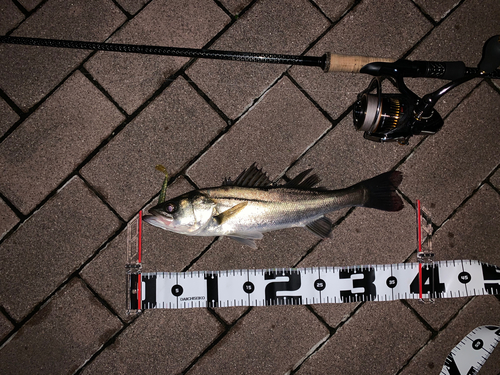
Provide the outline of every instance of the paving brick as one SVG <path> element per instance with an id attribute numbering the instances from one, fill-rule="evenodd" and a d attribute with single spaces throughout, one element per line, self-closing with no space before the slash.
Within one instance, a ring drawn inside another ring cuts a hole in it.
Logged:
<path id="1" fill-rule="evenodd" d="M 19 219 L 16 215 L 4 201 L 0 198 L 0 239 L 2 239 L 4 235 L 18 223 Z"/>
<path id="2" fill-rule="evenodd" d="M 209 245 L 213 238 L 183 236 L 154 227 L 144 222 L 142 229 L 142 260 L 143 272 L 156 272 L 181 271 Z M 127 260 L 127 230 L 124 230 L 82 270 L 81 275 L 92 288 L 104 298 L 123 319 L 131 318 L 126 314 L 126 294 L 125 267 Z M 167 191 L 167 198 L 179 195 L 193 188 L 183 179 L 177 179 Z M 143 211 L 147 213 L 149 206 Z"/>
<path id="3" fill-rule="evenodd" d="M 500 17 L 500 8 L 495 0 L 473 0 L 465 3 L 455 11 L 426 37 L 411 54 L 408 58 L 414 60 L 445 61 L 464 61 L 467 67 L 476 67 L 481 58 L 483 45 L 491 36 L 498 34 L 498 21 Z M 475 79 L 456 88 L 439 100 L 435 108 L 443 117 L 455 108 L 460 101 L 478 84 L 479 80 Z M 408 86 L 416 93 L 421 96 L 440 88 L 446 81 L 431 79 L 408 79 Z M 432 2 L 440 5 L 447 2 Z M 450 126 L 446 120 L 444 127 Z"/>
<path id="4" fill-rule="evenodd" d="M 0 146 L 0 189 L 11 202 L 24 213 L 28 213 L 68 176 L 118 125 L 124 117 L 104 96 L 98 89 L 94 86 L 79 72 L 75 72 L 55 93 L 11 134 Z"/>
<path id="5" fill-rule="evenodd" d="M 230 270 L 232 269 L 290 267 L 294 266 L 309 249 L 321 239 L 304 228 L 293 228 L 267 233 L 265 233 L 262 240 L 257 241 L 258 249 L 254 249 L 228 238 L 223 238 L 215 243 L 192 267 L 193 270 Z"/>
<path id="6" fill-rule="evenodd" d="M 461 207 L 453 217 L 445 223 L 435 234 L 432 241 L 435 260 L 450 260 L 473 259 L 496 265 L 500 265 L 500 257 L 497 244 L 500 243 L 500 235 L 498 231 L 500 224 L 500 197 L 489 185 L 483 185 L 476 194 Z M 439 300 L 433 305 L 422 304 L 417 301 L 408 301 L 416 310 L 433 328 L 437 330 L 447 323 L 469 299 L 464 297 L 450 300 Z"/>
<path id="7" fill-rule="evenodd" d="M 117 0 L 120 6 L 121 6 L 130 14 L 134 15 L 146 5 L 151 0 L 138 0 L 140 1 L 134 0 Z"/>
<path id="8" fill-rule="evenodd" d="M 421 199 L 422 203 L 431 211 L 433 222 L 439 225 L 450 215 L 457 206 L 479 186 L 480 182 L 488 176 L 498 164 L 500 160 L 500 151 L 497 140 L 497 125 L 500 114 L 500 96 L 486 84 L 481 84 L 447 119 L 447 125 L 438 133 L 428 138 L 400 168 L 405 174 L 401 187 L 402 191 L 412 199 Z"/>
<path id="9" fill-rule="evenodd" d="M 91 52 L 87 51 L 12 45 L 0 45 L 0 87 L 21 109 L 26 110 L 30 108 L 44 97 L 60 83 Z M 17 36 L 78 40 L 103 41 L 126 19 L 122 12 L 109 0 L 102 1 L 96 0 L 77 0 L 70 2 L 63 0 L 50 0 L 18 27 L 12 35 Z"/>
<path id="10" fill-rule="evenodd" d="M 179 374 L 185 368 L 197 357 L 222 333 L 222 328 L 219 322 L 205 309 L 188 309 L 180 310 L 146 311 L 94 360 L 84 369 L 83 374 L 137 374 L 138 368 L 141 373 L 150 374 L 160 373 L 165 374 Z"/>
<path id="11" fill-rule="evenodd" d="M 426 342 L 430 334 L 412 313 L 399 301 L 379 303 L 374 302 L 365 304 L 340 330 L 336 332 L 320 350 L 306 361 L 296 374 L 302 375 L 307 374 L 330 373 L 334 363 L 336 373 L 349 374 L 359 374 L 363 373 L 382 374 L 396 373 L 399 368 Z"/>
<path id="12" fill-rule="evenodd" d="M 311 168 L 321 179 L 320 185 L 330 189 L 341 189 L 355 184 L 361 181 L 391 170 L 400 160 L 411 152 L 412 148 L 392 143 L 381 143 L 369 141 L 363 138 L 363 133 L 355 130 L 352 120 L 352 116 L 348 115 L 332 130 L 327 134 L 315 145 L 286 173 L 290 179 L 302 171 Z M 409 142 L 417 141 L 413 139 Z"/>
<path id="13" fill-rule="evenodd" d="M 400 212 L 385 212 L 373 209 L 357 208 L 332 231 L 332 239 L 321 242 L 299 265 L 300 267 L 321 266 L 345 266 L 369 264 L 389 264 L 403 262 L 416 249 L 415 230 L 415 218 L 414 209 L 408 205 Z"/>
<path id="14" fill-rule="evenodd" d="M 336 304 L 334 307 L 330 304 L 320 304 L 312 305 L 312 307 L 316 312 L 317 314 L 321 316 L 324 320 L 330 327 L 335 328 L 341 323 L 345 321 L 349 318 L 353 311 L 360 303 L 343 303 L 341 304 Z"/>
<path id="15" fill-rule="evenodd" d="M 447 0 L 438 2 L 430 0 L 416 0 L 415 3 L 421 7 L 422 11 L 432 17 L 435 21 L 439 21 L 443 18 L 459 4 L 454 0 Z"/>
<path id="16" fill-rule="evenodd" d="M 316 0 L 315 2 L 321 9 L 332 21 L 336 21 L 343 15 L 354 5 L 355 1 L 353 0 L 344 0 L 333 2 L 326 0 Z"/>
<path id="17" fill-rule="evenodd" d="M 135 213 L 155 194 L 160 190 L 163 179 L 162 174 L 155 170 L 155 164 L 164 164 L 171 176 L 175 175 L 193 158 L 204 149 L 215 136 L 225 128 L 226 124 L 208 105 L 183 78 L 179 78 L 157 98 L 82 169 L 83 176 L 97 189 L 122 217 L 128 219 Z"/>
<path id="18" fill-rule="evenodd" d="M 285 373 L 291 370 L 308 352 L 312 348 L 327 337 L 330 332 L 303 306 L 275 306 L 266 308 L 254 308 L 232 328 L 226 336 L 189 371 L 189 375 L 212 373 L 245 374 L 270 374 Z M 247 342 L 254 342 L 259 344 L 249 346 Z"/>
<path id="19" fill-rule="evenodd" d="M 200 48 L 213 38 L 229 21 L 229 17 L 211 0 L 193 1 L 187 3 L 181 0 L 172 1 L 162 0 L 154 0 L 112 38 L 110 42 L 175 47 Z M 164 83 L 168 77 L 182 67 L 189 59 L 177 57 L 142 55 L 126 53 L 107 53 L 99 52 L 85 66 L 92 74 L 120 105 L 127 113 L 132 113 Z"/>
<path id="20" fill-rule="evenodd" d="M 329 22 L 307 1 L 303 0 L 295 1 L 290 0 L 276 1 L 269 0 L 256 3 L 250 10 L 244 13 L 232 27 L 223 34 L 211 48 L 215 50 L 233 50 L 247 52 L 292 54 L 299 54 L 329 26 Z M 280 76 L 286 66 L 280 65 L 221 61 L 199 60 L 188 69 L 187 73 L 229 118 L 235 119 Z"/>
<path id="21" fill-rule="evenodd" d="M 500 169 L 499 169 L 490 177 L 490 181 L 493 186 L 500 190 Z"/>
<path id="22" fill-rule="evenodd" d="M 249 0 L 221 0 L 221 2 L 225 8 L 229 11 L 234 15 L 237 15 L 249 5 L 251 1 Z"/>
<path id="23" fill-rule="evenodd" d="M 99 348 L 121 328 L 121 322 L 107 310 L 78 279 L 72 281 L 60 291 L 28 321 L 0 351 L 0 371 L 4 374 L 41 374 L 72 373 L 85 363 L 92 355 Z"/>
<path id="24" fill-rule="evenodd" d="M 235 178 L 245 169 L 255 162 L 259 164 L 269 175 L 270 179 L 274 180 L 282 174 L 285 168 L 295 160 L 309 147 L 329 128 L 330 124 L 321 114 L 293 85 L 288 79 L 284 78 L 265 95 L 256 106 L 243 117 L 186 172 L 199 187 L 219 186 L 225 177 Z"/>
<path id="25" fill-rule="evenodd" d="M 3 35 L 16 26 L 24 19 L 24 15 L 12 1 L 8 0 L 0 2 L 0 35 Z"/>
<path id="26" fill-rule="evenodd" d="M 14 328 L 13 324 L 2 314 L 0 312 L 0 341 L 4 339 L 9 332 Z"/>
<path id="27" fill-rule="evenodd" d="M 484 325 L 500 325 L 499 317 L 500 305 L 499 301 L 493 296 L 476 297 L 460 311 L 459 315 L 442 331 L 432 340 L 410 361 L 408 365 L 401 373 L 403 375 L 420 373 L 433 374 L 439 374 L 447 356 L 456 345 L 470 332 L 476 327 Z M 500 352 L 496 349 L 479 372 L 483 375 L 490 375 L 497 374 L 500 367 Z"/>
<path id="28" fill-rule="evenodd" d="M 43 1 L 41 0 L 18 0 L 18 1 L 26 10 L 30 11 L 32 10 Z"/>
<path id="29" fill-rule="evenodd" d="M 306 54 L 313 56 L 321 56 L 327 52 L 351 55 L 360 55 L 398 58 L 430 30 L 431 25 L 411 2 L 400 2 L 371 0 L 363 2 L 347 15 Z M 358 93 L 366 89 L 372 77 L 359 74 L 343 73 L 330 73 L 326 74 L 320 69 L 316 68 L 295 66 L 291 70 L 291 74 L 315 101 L 335 119 L 339 117 L 356 99 Z M 411 22 L 412 28 L 404 27 Z"/>
<path id="30" fill-rule="evenodd" d="M 0 99 L 0 137 L 2 137 L 9 128 L 18 120 L 19 120 L 19 116 L 14 111 L 4 100 Z"/>
<path id="31" fill-rule="evenodd" d="M 73 272 L 96 251 L 99 246 L 118 229 L 119 221 L 85 185 L 79 178 L 74 177 L 62 189 L 0 245 L 0 261 L 2 265 L 0 298 L 3 306 L 14 319 L 20 320 L 36 305 L 51 293 Z"/>

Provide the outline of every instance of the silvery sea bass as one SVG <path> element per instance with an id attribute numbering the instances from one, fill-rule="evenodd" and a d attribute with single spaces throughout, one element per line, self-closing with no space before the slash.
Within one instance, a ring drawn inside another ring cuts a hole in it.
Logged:
<path id="1" fill-rule="evenodd" d="M 255 241 L 261 239 L 264 232 L 294 227 L 305 227 L 322 238 L 330 237 L 333 223 L 323 215 L 346 207 L 359 206 L 368 207 L 386 211 L 400 211 L 403 207 L 403 202 L 395 190 L 402 181 L 402 173 L 396 171 L 384 173 L 341 190 L 328 190 L 324 188 L 313 188 L 320 181 L 316 174 L 309 175 L 311 168 L 299 174 L 289 182 L 279 186 L 272 184 L 266 174 L 254 165 L 242 172 L 234 182 L 226 178 L 220 187 L 194 190 L 164 202 L 168 175 L 165 179 L 158 204 L 149 210 L 150 215 L 144 216 L 143 220 L 152 225 L 173 232 L 194 236 L 226 236 L 257 249 Z"/>

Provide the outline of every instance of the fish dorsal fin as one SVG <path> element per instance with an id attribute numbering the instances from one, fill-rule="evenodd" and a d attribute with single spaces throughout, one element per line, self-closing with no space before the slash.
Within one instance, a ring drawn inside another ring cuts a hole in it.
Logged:
<path id="1" fill-rule="evenodd" d="M 226 178 L 223 183 L 223 185 L 230 185 L 244 187 L 262 187 L 270 185 L 271 183 L 266 173 L 264 172 L 256 166 L 256 162 L 249 167 L 249 168 L 244 170 L 237 178 L 235 181 Z"/>
<path id="2" fill-rule="evenodd" d="M 242 210 L 248 203 L 249 202 L 242 202 L 214 217 L 218 224 L 220 225 L 224 223 L 226 221 L 232 216 L 236 214 Z"/>
<path id="3" fill-rule="evenodd" d="M 317 184 L 320 182 L 320 178 L 315 174 L 309 175 L 306 179 L 306 177 L 312 170 L 311 168 L 300 173 L 295 177 L 283 186 L 290 188 L 308 189 L 312 188 Z"/>
<path id="4" fill-rule="evenodd" d="M 322 217 L 312 222 L 306 225 L 307 226 L 305 227 L 318 236 L 322 238 L 330 238 L 333 227 L 333 223 L 327 218 L 326 217 Z"/>

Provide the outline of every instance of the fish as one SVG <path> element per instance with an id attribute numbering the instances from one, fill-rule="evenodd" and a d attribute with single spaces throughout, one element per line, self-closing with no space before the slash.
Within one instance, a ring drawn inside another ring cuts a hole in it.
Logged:
<path id="1" fill-rule="evenodd" d="M 315 187 L 321 180 L 316 174 L 310 174 L 312 169 L 305 170 L 286 183 L 279 185 L 272 183 L 266 173 L 254 163 L 240 174 L 234 181 L 225 177 L 221 186 L 194 190 L 168 200 L 159 200 L 158 204 L 149 209 L 149 215 L 142 216 L 145 222 L 168 231 L 191 236 L 225 236 L 256 249 L 256 241 L 263 238 L 263 233 L 294 227 L 304 227 L 323 239 L 331 238 L 333 223 L 324 215 L 343 208 L 359 206 L 386 211 L 400 211 L 404 205 L 396 190 L 402 180 L 402 173 L 398 171 L 389 171 L 340 190 L 331 190 L 321 187 Z M 166 180 L 159 196 L 165 196 Z"/>

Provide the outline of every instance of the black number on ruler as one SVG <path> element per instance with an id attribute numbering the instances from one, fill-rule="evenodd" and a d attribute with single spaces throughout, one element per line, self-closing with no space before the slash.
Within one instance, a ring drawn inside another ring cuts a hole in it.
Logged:
<path id="1" fill-rule="evenodd" d="M 285 276 L 289 277 L 289 281 L 277 282 L 272 282 L 266 285 L 265 292 L 266 305 L 278 304 L 282 305 L 286 304 L 289 305 L 302 304 L 302 296 L 277 296 L 277 291 L 294 291 L 298 290 L 301 286 L 301 278 L 299 273 L 291 271 L 284 271 L 278 272 L 270 271 L 265 273 L 264 278 L 266 280 L 272 280 L 277 278 L 275 277 Z"/>
<path id="2" fill-rule="evenodd" d="M 500 269 L 493 265 L 486 264 L 482 264 L 483 277 L 485 281 L 485 286 L 486 291 L 490 294 L 500 294 Z M 497 283 L 493 282 L 494 280 L 498 280 Z M 487 283 L 486 281 L 491 281 Z"/>
<path id="3" fill-rule="evenodd" d="M 218 276 L 215 274 L 205 274 L 205 279 L 207 282 L 207 307 L 218 307 L 219 296 L 218 295 Z"/>
<path id="4" fill-rule="evenodd" d="M 144 289 L 141 294 L 145 297 L 142 302 L 142 309 L 155 308 L 156 306 L 156 283 L 157 275 L 149 275 L 147 276 L 142 276 L 142 280 L 145 284 Z"/>
<path id="5" fill-rule="evenodd" d="M 363 279 L 352 279 L 352 288 L 363 288 L 364 291 L 359 293 L 353 293 L 352 290 L 344 290 L 340 292 L 340 297 L 343 302 L 347 302 L 362 301 L 368 299 L 372 299 L 376 297 L 376 287 L 373 283 L 375 279 L 375 269 L 371 267 L 362 270 L 359 268 L 344 270 L 339 271 L 339 279 L 351 279 L 351 276 L 357 274 L 355 275 L 363 274 Z"/>
<path id="6" fill-rule="evenodd" d="M 436 265 L 429 266 L 425 265 L 427 266 L 422 266 L 422 293 L 425 294 L 430 293 L 430 297 L 440 297 L 440 294 L 445 292 L 446 288 L 444 283 L 440 283 L 439 267 Z M 410 286 L 410 293 L 420 294 L 420 289 L 419 272 L 416 276 Z"/>

